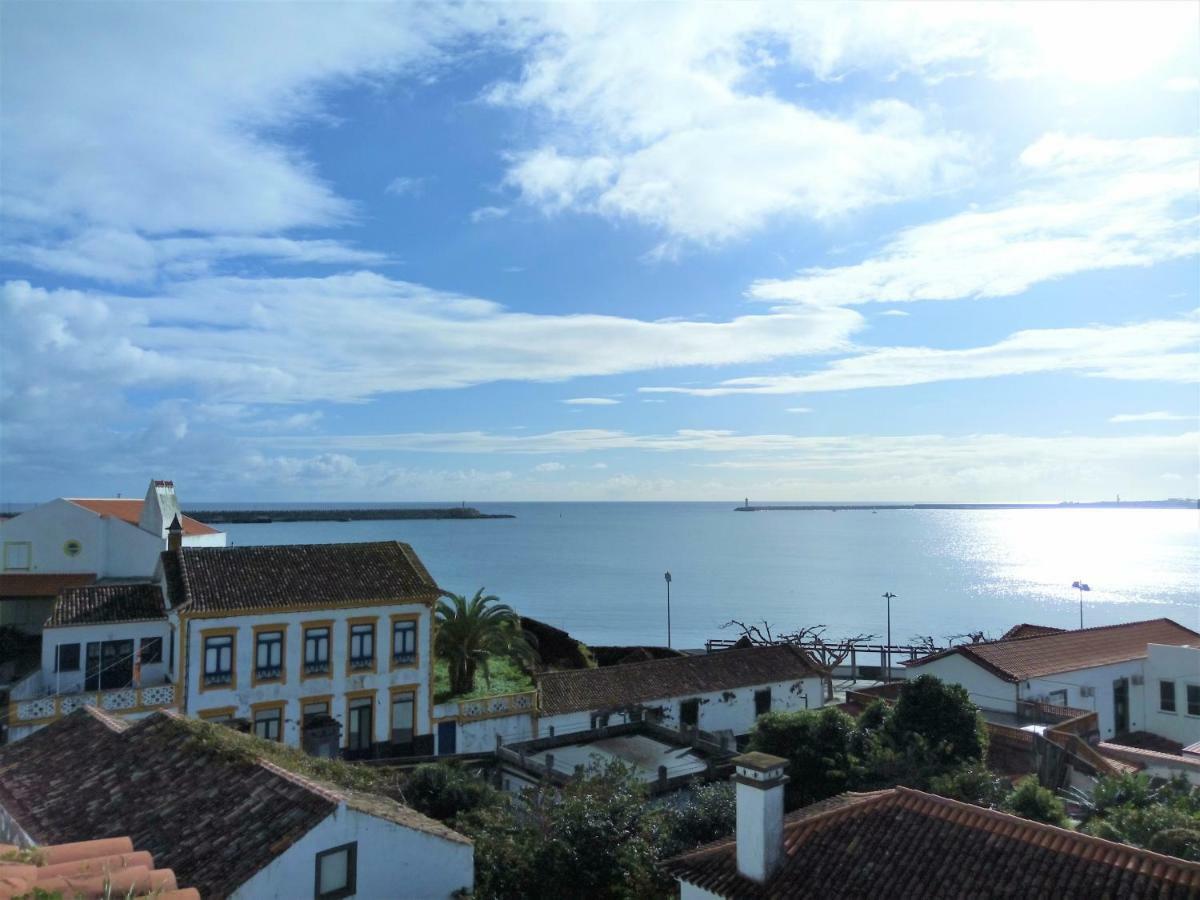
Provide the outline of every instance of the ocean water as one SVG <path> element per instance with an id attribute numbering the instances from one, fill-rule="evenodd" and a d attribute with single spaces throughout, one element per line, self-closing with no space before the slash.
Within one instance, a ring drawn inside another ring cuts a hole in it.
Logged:
<path id="1" fill-rule="evenodd" d="M 995 637 L 1019 621 L 1078 628 L 1079 594 L 1069 586 L 1078 578 L 1093 588 L 1083 596 L 1085 626 L 1167 616 L 1200 631 L 1200 514 L 1193 510 L 930 510 L 733 512 L 734 503 L 477 503 L 483 512 L 515 514 L 516 519 L 287 523 L 223 526 L 234 545 L 397 539 L 411 543 L 438 582 L 449 591 L 470 594 L 482 586 L 525 614 L 551 623 L 592 644 L 666 644 L 667 634 L 665 571 L 671 571 L 672 644 L 677 647 L 701 647 L 706 639 L 737 636 L 721 626 L 733 619 L 769 623 L 777 630 L 824 624 L 829 636 L 885 633 L 885 591 L 892 591 L 892 635 L 896 644 L 924 634 L 939 640 L 979 629 Z"/>

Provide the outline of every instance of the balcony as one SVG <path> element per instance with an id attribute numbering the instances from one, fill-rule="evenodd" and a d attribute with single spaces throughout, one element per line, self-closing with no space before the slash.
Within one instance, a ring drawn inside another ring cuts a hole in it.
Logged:
<path id="1" fill-rule="evenodd" d="M 264 666 L 255 668 L 255 680 L 260 681 L 277 680 L 281 678 L 283 670 L 281 666 Z"/>
<path id="2" fill-rule="evenodd" d="M 372 670 L 375 666 L 375 658 L 372 654 L 371 656 L 355 657 L 351 657 L 349 661 L 350 670 Z"/>
<path id="3" fill-rule="evenodd" d="M 55 695 L 33 699 L 15 700 L 9 704 L 9 726 L 24 725 L 42 725 L 66 715 L 84 706 L 92 706 L 110 712 L 121 714 L 148 712 L 153 710 L 174 707 L 176 703 L 176 693 L 174 684 L 161 684 L 140 688 L 129 687 L 102 691 Z"/>
<path id="4" fill-rule="evenodd" d="M 233 684 L 233 675 L 230 670 L 225 672 L 207 672 L 203 674 L 203 682 L 205 687 L 213 687 Z"/>
<path id="5" fill-rule="evenodd" d="M 416 652 L 395 652 L 392 657 L 393 665 L 413 665 L 416 661 Z"/>
<path id="6" fill-rule="evenodd" d="M 328 659 L 316 661 L 306 661 L 304 665 L 304 670 L 305 674 L 310 676 L 319 675 L 328 675 L 330 671 L 330 664 Z"/>

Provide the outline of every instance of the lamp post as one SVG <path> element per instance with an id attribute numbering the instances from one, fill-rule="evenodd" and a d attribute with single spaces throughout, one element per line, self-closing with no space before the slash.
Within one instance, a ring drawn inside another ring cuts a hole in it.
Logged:
<path id="1" fill-rule="evenodd" d="M 1079 591 L 1080 613 L 1080 629 L 1084 628 L 1083 615 L 1084 608 L 1083 601 L 1083 596 L 1084 592 L 1090 592 L 1090 587 L 1087 583 L 1077 580 L 1072 583 L 1072 587 Z"/>
<path id="2" fill-rule="evenodd" d="M 897 597 L 889 591 L 882 595 L 887 602 L 887 647 L 885 652 L 886 662 L 886 682 L 890 684 L 891 676 L 891 667 L 890 663 L 891 649 L 891 625 L 890 606 L 891 600 Z"/>
<path id="3" fill-rule="evenodd" d="M 670 602 L 670 587 L 672 579 L 671 573 L 668 571 L 664 573 L 664 578 L 666 585 L 667 615 L 668 648 L 671 648 L 671 625 Z"/>

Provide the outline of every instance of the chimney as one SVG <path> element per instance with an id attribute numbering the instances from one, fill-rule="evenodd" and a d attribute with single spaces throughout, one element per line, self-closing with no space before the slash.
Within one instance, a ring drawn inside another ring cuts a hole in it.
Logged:
<path id="1" fill-rule="evenodd" d="M 168 524 L 174 516 L 181 513 L 173 482 L 168 480 L 155 479 L 150 481 L 139 520 L 139 527 L 162 538 L 167 538 Z"/>
<path id="2" fill-rule="evenodd" d="M 183 532 L 183 528 L 177 513 L 170 523 L 167 529 L 167 549 L 172 552 L 179 550 L 182 546 Z"/>
<path id="3" fill-rule="evenodd" d="M 736 768 L 733 780 L 736 786 L 736 854 L 738 871 L 742 876 L 761 884 L 767 882 L 777 871 L 783 859 L 784 786 L 790 779 L 783 773 L 788 761 L 779 757 L 759 752 L 752 752 L 736 757 L 733 761 Z"/>

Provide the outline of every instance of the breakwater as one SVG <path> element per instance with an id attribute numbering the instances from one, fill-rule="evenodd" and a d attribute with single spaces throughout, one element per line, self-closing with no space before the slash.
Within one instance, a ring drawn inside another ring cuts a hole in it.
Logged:
<path id="1" fill-rule="evenodd" d="M 1012 510 L 1035 509 L 1200 509 L 1200 500 L 1186 499 L 1169 499 L 1164 500 L 1110 501 L 1045 503 L 975 503 L 853 504 L 744 505 L 735 507 L 734 511 L 750 512 L 773 511 L 842 511 L 865 510 L 875 511 L 886 510 Z"/>
<path id="2" fill-rule="evenodd" d="M 293 509 L 191 510 L 186 513 L 207 524 L 266 524 L 280 522 L 320 522 L 324 521 L 341 522 L 377 520 L 424 520 L 435 519 L 452 520 L 511 519 L 516 517 L 510 514 L 486 514 L 473 507 L 443 507 L 439 508 L 387 508 Z"/>

